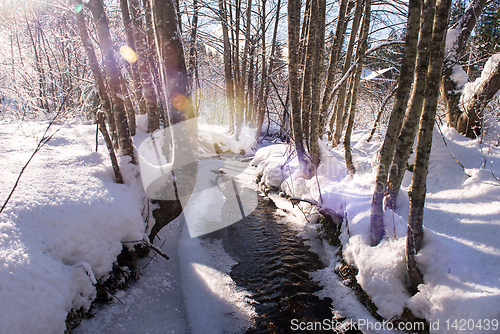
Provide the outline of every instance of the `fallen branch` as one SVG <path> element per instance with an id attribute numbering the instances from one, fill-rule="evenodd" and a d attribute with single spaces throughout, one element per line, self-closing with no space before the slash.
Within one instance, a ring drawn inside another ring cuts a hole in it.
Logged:
<path id="1" fill-rule="evenodd" d="M 323 204 L 316 201 L 316 200 L 304 198 L 294 197 L 292 197 L 289 199 L 293 205 L 298 204 L 300 201 L 308 203 L 315 206 L 319 209 L 319 213 L 325 217 L 330 219 L 335 222 L 342 222 L 344 218 L 343 215 L 337 213 L 333 210 L 329 208 L 323 206 Z"/>
<path id="2" fill-rule="evenodd" d="M 37 153 L 38 153 L 45 144 L 59 131 L 59 129 L 55 131 L 51 136 L 46 137 L 46 135 L 54 120 L 49 123 L 49 124 L 44 133 L 41 140 L 39 141 L 37 146 L 31 156 L 21 170 L 15 183 L 9 195 L 5 201 L 1 209 L 0 208 L 0 213 L 3 211 L 18 185 L 20 179 L 25 170 L 35 155 Z"/>
<path id="3" fill-rule="evenodd" d="M 500 179 L 493 173 L 493 169 L 492 168 L 493 163 L 491 160 L 490 165 L 490 170 L 492 175 L 497 182 L 500 183 Z"/>
<path id="4" fill-rule="evenodd" d="M 113 145 L 106 126 L 104 119 L 104 115 L 101 111 L 97 115 L 97 121 L 99 129 L 104 138 L 112 164 L 113 169 L 117 183 L 123 184 L 123 179 L 119 167 Z M 96 152 L 97 150 L 97 141 L 96 142 Z"/>
<path id="5" fill-rule="evenodd" d="M 152 244 L 148 241 L 143 239 L 142 241 L 146 246 L 147 247 L 166 259 L 167 260 L 169 260 L 169 257 L 161 251 L 162 250 Z"/>

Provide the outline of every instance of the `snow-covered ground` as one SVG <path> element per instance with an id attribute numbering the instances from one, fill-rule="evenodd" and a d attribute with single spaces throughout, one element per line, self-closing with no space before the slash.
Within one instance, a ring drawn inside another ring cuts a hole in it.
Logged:
<path id="1" fill-rule="evenodd" d="M 424 218 L 425 233 L 423 249 L 415 257 L 424 276 L 425 284 L 419 287 L 420 292 L 411 298 L 406 289 L 405 245 L 408 204 L 407 190 L 411 180 L 411 172 L 406 172 L 396 212 L 386 211 L 384 218 L 386 237 L 378 246 L 371 248 L 369 230 L 370 210 L 376 174 L 376 159 L 383 137 L 366 144 L 366 132 L 358 131 L 353 137 L 353 154 L 357 172 L 353 179 L 347 172 L 344 161 L 342 148 L 332 150 L 323 145 L 322 149 L 323 161 L 320 165 L 317 178 L 306 180 L 301 177 L 297 161 L 290 146 L 282 144 L 265 147 L 257 152 L 253 161 L 267 186 L 277 186 L 290 195 L 313 199 L 341 214 L 345 214 L 348 224 L 344 224 L 341 237 L 345 259 L 359 269 L 357 280 L 371 297 L 378 308 L 378 313 L 388 320 L 402 314 L 404 307 L 408 307 L 416 315 L 425 318 L 433 324 L 435 333 L 458 333 L 462 330 L 472 333 L 483 331 L 499 333 L 500 315 L 500 185 L 489 170 L 492 162 L 495 175 L 500 176 L 500 148 L 487 141 L 498 135 L 498 124 L 494 123 L 490 128 L 491 138 L 485 137 L 483 142 L 467 139 L 452 129 L 443 128 L 446 146 L 439 132 L 435 129 L 427 185 L 427 194 Z M 332 260 L 330 266 L 319 272 L 316 277 L 326 286 L 331 286 L 331 281 L 337 262 Z M 343 309 L 345 316 L 357 318 L 349 309 Z M 313 212 L 313 208 L 307 204 L 301 204 L 303 210 Z M 453 158 L 451 154 L 465 166 L 465 172 Z"/>
<path id="2" fill-rule="evenodd" d="M 500 185 L 494 180 L 489 168 L 492 161 L 494 174 L 500 175 L 500 150 L 496 147 L 465 138 L 453 130 L 444 128 L 446 146 L 436 130 L 434 140 L 428 179 L 428 190 L 424 220 L 425 230 L 424 247 L 416 257 L 426 282 L 413 298 L 406 292 L 404 254 L 408 201 L 406 192 L 412 175 L 407 171 L 396 212 L 385 212 L 386 237 L 378 247 L 369 247 L 369 213 L 375 175 L 374 167 L 382 136 L 367 144 L 363 132 L 354 134 L 354 159 L 358 170 L 353 180 L 346 172 L 342 150 L 322 148 L 323 161 L 316 179 L 301 179 L 291 146 L 281 144 L 264 147 L 258 151 L 253 163 L 258 166 L 237 175 L 242 183 L 251 181 L 254 172 L 263 173 L 262 181 L 295 196 L 302 196 L 319 200 L 332 209 L 346 214 L 348 226 L 344 226 L 342 237 L 345 259 L 359 268 L 358 281 L 372 297 L 382 316 L 388 319 L 400 314 L 406 306 L 416 314 L 441 325 L 437 333 L 458 333 L 454 321 L 474 319 L 476 328 L 480 319 L 484 331 L 488 320 L 491 334 L 500 315 L 500 247 L 498 242 L 500 222 Z M 126 184 L 116 184 L 104 144 L 100 142 L 99 153 L 95 153 L 95 126 L 76 121 L 53 125 L 50 132 L 60 130 L 33 159 L 25 171 L 13 196 L 0 216 L 0 333 L 64 333 L 66 313 L 72 308 L 88 307 L 95 294 L 93 278 L 104 278 L 122 249 L 122 242 L 142 240 L 146 227 L 143 221 L 144 193 L 138 167 L 128 164 L 125 157 L 120 161 Z M 255 314 L 250 293 L 236 286 L 228 274 L 236 261 L 225 253 L 220 242 L 202 238 L 191 238 L 188 225 L 179 219 L 162 230 L 158 244 L 171 258 L 151 262 L 143 272 L 142 278 L 130 290 L 117 292 L 118 301 L 100 311 L 96 318 L 86 321 L 76 329 L 76 333 L 148 333 L 201 333 L 240 332 L 252 325 Z M 288 212 L 287 220 L 295 226 L 329 266 L 311 275 L 325 288 L 318 294 L 332 298 L 336 312 L 355 321 L 361 319 L 376 322 L 334 272 L 338 264 L 336 250 L 318 240 L 317 224 L 305 222 L 304 214 L 276 195 L 275 201 Z M 1 122 L 0 129 L 2 144 L 0 151 L 0 197 L 3 202 L 47 126 L 47 122 Z M 205 140 L 220 143 L 219 147 L 238 151 L 242 148 L 247 151 L 254 145 L 251 131 L 245 128 L 239 145 L 219 127 L 200 126 Z M 199 173 L 198 186 L 203 186 L 215 180 L 211 170 L 224 163 L 205 160 L 199 165 L 210 173 Z M 137 146 L 149 136 L 142 131 L 145 119 L 138 118 L 139 133 L 134 140 Z M 193 214 L 201 217 L 205 203 L 201 200 Z M 209 192 L 224 201 L 223 188 Z M 465 166 L 465 172 L 452 157 L 451 153 Z M 313 209 L 302 204 L 304 212 Z"/>
<path id="3" fill-rule="evenodd" d="M 146 228 L 142 215 L 146 212 L 144 192 L 138 167 L 127 163 L 128 157 L 120 158 L 121 170 L 126 184 L 116 184 L 103 140 L 100 138 L 99 153 L 95 152 L 95 125 L 75 121 L 53 124 L 47 134 L 58 133 L 37 153 L 23 174 L 16 190 L 0 217 L 0 333 L 64 333 L 67 312 L 73 309 L 88 309 L 96 293 L 93 282 L 106 277 L 122 248 L 122 243 L 138 241 L 144 239 Z M 169 241 L 163 250 L 171 256 L 170 262 L 163 259 L 148 266 L 147 273 L 130 292 L 118 291 L 117 296 L 125 305 L 119 303 L 102 311 L 100 317 L 84 323 L 76 332 L 123 332 L 125 327 L 128 332 L 177 333 L 187 332 L 204 333 L 210 327 L 214 332 L 232 332 L 236 329 L 244 330 L 252 324 L 254 312 L 248 292 L 237 287 L 227 273 L 235 263 L 224 251 L 220 244 L 189 237 L 188 226 L 177 221 L 163 231 L 161 237 Z M 20 171 L 42 138 L 48 122 L 1 122 L 0 129 L 2 144 L 0 151 L 0 198 L 4 201 L 8 196 Z M 217 142 L 222 149 L 248 151 L 254 143 L 252 130 L 244 128 L 239 146 L 232 139 L 223 137 L 225 130 L 220 127 L 201 125 L 201 132 L 205 140 Z M 136 146 L 149 136 L 145 131 L 146 117 L 138 116 L 138 135 L 134 138 Z M 218 169 L 225 166 L 217 161 L 202 160 L 200 169 Z M 201 184 L 217 176 L 209 171 L 198 176 Z M 223 199 L 223 193 L 210 192 Z M 208 211 L 196 211 L 191 216 Z"/>
<path id="4" fill-rule="evenodd" d="M 142 240 L 145 227 L 141 214 L 144 206 L 142 186 L 136 177 L 138 168 L 126 163 L 127 159 L 122 157 L 122 172 L 126 184 L 116 184 L 113 180 L 113 174 L 105 146 L 101 143 L 99 153 L 95 152 L 95 126 L 74 122 L 67 124 L 54 124 L 48 133 L 58 132 L 34 157 L 22 176 L 15 192 L 0 216 L 0 333 L 64 333 L 66 314 L 72 308 L 89 307 L 96 291 L 92 283 L 93 276 L 99 280 L 110 271 L 117 255 L 122 251 L 122 242 Z M 0 126 L 0 137 L 2 141 L 0 148 L 0 198 L 3 204 L 15 182 L 22 167 L 29 158 L 46 129 L 48 122 L 25 122 L 21 124 L 2 122 Z"/>

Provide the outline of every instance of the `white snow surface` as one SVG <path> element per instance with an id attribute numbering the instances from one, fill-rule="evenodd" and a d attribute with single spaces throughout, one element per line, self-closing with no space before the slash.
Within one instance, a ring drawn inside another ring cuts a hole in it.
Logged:
<path id="1" fill-rule="evenodd" d="M 388 209 L 384 215 L 386 235 L 377 247 L 370 247 L 370 213 L 376 175 L 376 159 L 383 137 L 367 143 L 365 132 L 357 131 L 353 136 L 353 159 L 357 171 L 353 179 L 347 172 L 343 156 L 343 148 L 329 149 L 321 142 L 322 161 L 318 170 L 318 176 L 308 180 L 302 179 L 292 147 L 284 144 L 269 146 L 258 150 L 252 163 L 256 166 L 259 173 L 263 173 L 262 182 L 269 186 L 275 186 L 281 181 L 281 189 L 289 195 L 313 199 L 346 217 L 341 237 L 345 259 L 359 269 L 357 280 L 372 299 L 378 308 L 378 313 L 386 319 L 401 315 L 404 307 L 408 307 L 416 315 L 441 324 L 439 329 L 432 329 L 432 333 L 460 333 L 456 328 L 445 326 L 445 322 L 463 319 L 486 320 L 500 319 L 500 183 L 494 180 L 489 165 L 493 162 L 493 174 L 500 176 L 500 148 L 466 138 L 450 128 L 442 128 L 448 147 L 447 149 L 439 132 L 435 129 L 427 182 L 427 193 L 424 216 L 424 246 L 415 258 L 424 277 L 424 284 L 419 286 L 419 292 L 411 298 L 406 288 L 405 246 L 409 204 L 407 192 L 413 173 L 406 171 L 401 192 L 397 200 L 398 208 L 395 213 Z M 316 274 L 326 291 L 333 286 L 333 273 L 338 262 L 332 260 L 329 266 Z M 362 313 L 358 310 L 354 311 L 344 306 L 345 316 L 359 319 Z M 316 209 L 302 201 L 301 207 L 303 211 L 314 213 Z M 453 158 L 451 153 L 465 166 L 465 172 Z M 495 123 L 489 131 L 494 132 L 499 126 Z M 330 254 L 334 254 L 334 250 L 327 250 Z M 305 230 L 307 225 L 298 228 Z"/>
<path id="2" fill-rule="evenodd" d="M 128 164 L 128 158 L 120 158 L 122 173 L 126 184 L 116 184 L 113 180 L 113 173 L 104 143 L 100 142 L 99 153 L 95 152 L 95 126 L 74 122 L 69 124 L 53 125 L 49 133 L 59 129 L 52 139 L 35 156 L 24 172 L 12 197 L 0 216 L 0 333 L 64 333 L 66 314 L 72 308 L 88 308 L 95 295 L 94 282 L 109 273 L 116 258 L 122 249 L 122 242 L 142 240 L 145 227 L 141 214 L 143 207 L 143 190 L 136 178 L 138 171 L 135 166 Z M 0 149 L 0 197 L 3 204 L 15 183 L 18 175 L 42 136 L 49 122 L 24 122 L 20 124 L 1 122 L 0 135 L 2 142 Z"/>
<path id="3" fill-rule="evenodd" d="M 118 158 L 125 184 L 116 184 L 105 145 L 99 134 L 99 153 L 95 152 L 95 125 L 74 122 L 52 125 L 48 135 L 59 129 L 52 139 L 35 156 L 25 171 L 15 192 L 0 217 L 0 333 L 64 333 L 67 312 L 82 307 L 87 310 L 96 293 L 94 286 L 99 279 L 105 279 L 124 243 L 143 240 L 147 228 L 141 215 L 147 212 L 138 166 L 128 164 L 129 157 Z M 224 251 L 220 242 L 202 238 L 190 238 L 187 223 L 176 220 L 159 234 L 167 244 L 158 243 L 170 257 L 169 262 L 162 258 L 149 264 L 138 284 L 126 291 L 118 291 L 116 295 L 124 305 L 118 301 L 100 311 L 97 317 L 83 322 L 74 333 L 204 333 L 241 332 L 252 325 L 255 314 L 250 294 L 236 285 L 228 274 L 235 261 Z M 0 173 L 0 199 L 6 199 L 22 167 L 31 155 L 49 122 L 25 122 L 17 124 L 12 122 L 1 122 Z M 204 137 L 205 142 L 217 142 L 234 151 L 250 151 L 253 144 L 251 130 L 244 127 L 241 140 Z M 145 132 L 146 116 L 138 116 L 138 133 L 134 139 L 136 147 L 149 135 Z M 216 198 L 224 203 L 224 194 L 214 191 L 212 201 L 200 203 L 202 215 Z M 214 161 L 202 160 L 200 166 L 210 163 L 206 168 L 214 168 Z M 221 128 L 208 127 L 211 133 L 222 132 Z"/>
<path id="4" fill-rule="evenodd" d="M 480 77 L 473 82 L 467 82 L 464 86 L 462 94 L 460 98 L 460 102 L 459 106 L 464 110 L 471 100 L 474 95 L 479 89 L 483 83 L 487 80 L 500 61 L 500 53 L 494 55 L 489 58 L 484 67 Z"/>

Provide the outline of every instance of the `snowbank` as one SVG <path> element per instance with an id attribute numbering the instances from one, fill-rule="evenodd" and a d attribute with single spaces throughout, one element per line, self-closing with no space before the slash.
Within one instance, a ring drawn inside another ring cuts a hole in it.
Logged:
<path id="1" fill-rule="evenodd" d="M 430 332 L 441 333 L 459 333 L 457 327 L 451 326 L 454 320 L 472 319 L 476 321 L 500 319 L 500 246 L 498 242 L 500 226 L 500 185 L 494 180 L 489 168 L 492 161 L 494 174 L 500 175 L 500 149 L 461 136 L 453 128 L 443 130 L 448 148 L 436 129 L 434 136 L 427 185 L 428 190 L 424 218 L 425 233 L 424 246 L 416 257 L 419 267 L 424 275 L 425 284 L 420 286 L 420 292 L 410 298 L 405 286 L 406 278 L 405 258 L 406 226 L 408 215 L 408 199 L 407 192 L 411 179 L 411 172 L 407 171 L 403 183 L 403 188 L 397 200 L 398 208 L 396 212 L 386 211 L 384 217 L 386 236 L 378 246 L 371 248 L 369 230 L 371 203 L 376 174 L 376 156 L 381 143 L 376 141 L 368 143 L 359 131 L 353 137 L 353 154 L 357 172 L 352 179 L 348 174 L 344 162 L 342 149 L 329 150 L 323 144 L 322 151 L 323 161 L 318 170 L 318 177 L 307 181 L 301 177 L 297 160 L 290 148 L 284 145 L 274 145 L 258 151 L 253 162 L 259 173 L 263 173 L 262 182 L 268 186 L 275 186 L 281 180 L 281 189 L 290 195 L 322 201 L 324 206 L 345 215 L 347 222 L 343 227 L 341 239 L 346 260 L 359 269 L 357 280 L 371 297 L 378 308 L 378 313 L 387 320 L 402 314 L 404 307 L 410 308 L 415 314 L 433 322 L 440 321 L 440 328 Z M 329 278 L 338 263 L 330 259 L 330 265 L 318 275 L 325 288 L 335 283 Z M 306 204 L 300 204 L 305 212 L 315 212 L 314 208 Z M 345 309 L 345 316 L 360 317 L 351 310 Z M 465 172 L 453 158 L 451 153 L 465 166 Z"/>
<path id="2" fill-rule="evenodd" d="M 0 216 L 0 319 L 1 333 L 64 333 L 67 312 L 82 307 L 87 310 L 95 294 L 94 279 L 101 279 L 112 269 L 112 265 L 122 248 L 122 242 L 142 240 L 145 227 L 141 215 L 143 208 L 143 190 L 136 178 L 138 171 L 136 166 L 127 164 L 128 158 L 121 158 L 121 169 L 126 184 L 116 184 L 113 180 L 113 173 L 104 143 L 100 142 L 99 153 L 95 152 L 95 126 L 75 122 L 65 125 L 53 125 L 53 130 L 61 129 L 33 159 L 25 171 L 13 196 Z M 47 122 L 39 122 L 16 124 L 1 122 L 0 129 L 1 144 L 0 149 L 0 197 L 3 202 L 7 197 L 22 167 L 28 159 L 47 126 Z"/>

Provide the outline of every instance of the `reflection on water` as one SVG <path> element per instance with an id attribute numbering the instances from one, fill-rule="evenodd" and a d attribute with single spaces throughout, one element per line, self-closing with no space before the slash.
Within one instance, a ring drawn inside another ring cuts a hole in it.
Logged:
<path id="1" fill-rule="evenodd" d="M 255 326 L 246 333 L 292 333 L 292 319 L 307 322 L 318 322 L 332 318 L 331 298 L 320 299 L 315 294 L 320 288 L 316 283 L 311 281 L 309 273 L 324 267 L 316 254 L 311 252 L 294 230 L 286 224 L 278 223 L 280 219 L 274 215 L 276 208 L 272 202 L 259 196 L 258 206 L 252 214 L 235 224 L 209 235 L 209 237 L 222 238 L 225 250 L 239 263 L 232 268 L 231 276 L 237 285 L 253 293 L 253 299 L 258 303 L 254 305 L 258 315 Z M 359 331 L 348 330 L 340 333 L 362 333 Z"/>

